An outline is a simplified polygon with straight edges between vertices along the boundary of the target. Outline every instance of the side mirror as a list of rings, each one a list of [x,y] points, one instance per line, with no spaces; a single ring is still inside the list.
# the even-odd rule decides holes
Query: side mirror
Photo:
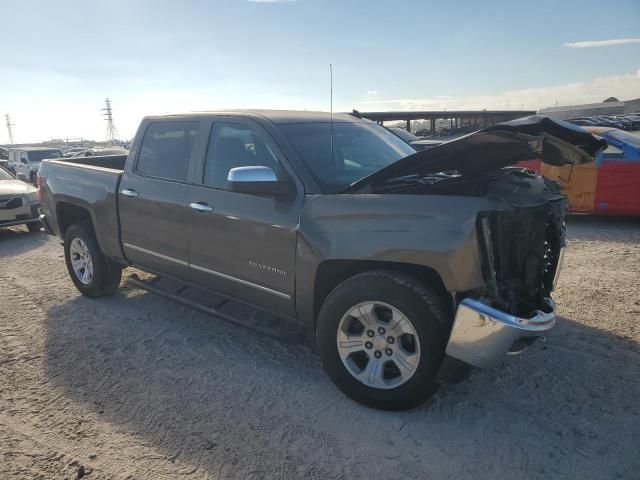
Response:
[[[244,167],[238,167],[230,169],[227,180],[231,191],[242,193],[272,196],[276,197],[285,196],[290,192],[290,183],[279,181],[271,168],[263,166],[246,166]]]

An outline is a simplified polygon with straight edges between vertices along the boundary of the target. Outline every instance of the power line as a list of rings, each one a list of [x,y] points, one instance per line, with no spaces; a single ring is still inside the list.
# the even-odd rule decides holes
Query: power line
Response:
[[[15,124],[11,123],[10,115],[9,114],[5,114],[6,121],[6,125],[10,144],[13,144],[14,142],[12,128],[12,126],[15,126]]]
[[[109,98],[105,98],[105,108],[102,109],[103,115],[107,121],[106,140],[109,141],[113,141],[118,139],[118,134],[117,129],[113,120],[113,115],[111,106],[111,102]]]

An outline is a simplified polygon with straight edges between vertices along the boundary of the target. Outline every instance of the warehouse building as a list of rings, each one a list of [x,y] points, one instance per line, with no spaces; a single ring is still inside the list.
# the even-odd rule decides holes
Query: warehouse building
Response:
[[[589,104],[544,108],[539,111],[539,114],[558,119],[565,120],[598,115],[619,115],[640,112],[640,98],[632,100],[622,101],[615,100]]]

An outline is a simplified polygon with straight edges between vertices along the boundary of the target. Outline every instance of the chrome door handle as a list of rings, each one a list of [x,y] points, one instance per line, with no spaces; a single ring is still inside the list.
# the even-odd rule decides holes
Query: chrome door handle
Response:
[[[132,189],[124,189],[119,192],[122,194],[122,195],[130,198],[135,198],[139,196],[139,193],[136,191]]]
[[[190,203],[190,208],[202,213],[212,212],[213,210],[214,209],[210,206],[204,203]]]

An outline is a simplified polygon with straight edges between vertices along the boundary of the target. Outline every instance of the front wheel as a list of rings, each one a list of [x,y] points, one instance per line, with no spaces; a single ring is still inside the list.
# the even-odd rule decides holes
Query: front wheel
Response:
[[[84,295],[91,297],[98,297],[113,293],[119,285],[121,277],[122,267],[106,258],[98,246],[90,224],[86,223],[78,223],[69,227],[65,233],[64,244],[65,259],[70,277],[77,289]]]
[[[326,299],[318,316],[317,337],[318,348],[325,369],[336,385],[351,398],[365,405],[386,410],[401,410],[415,407],[428,399],[436,391],[436,376],[444,357],[447,327],[450,323],[449,309],[441,295],[413,277],[390,271],[370,271],[351,277],[336,287]]]

